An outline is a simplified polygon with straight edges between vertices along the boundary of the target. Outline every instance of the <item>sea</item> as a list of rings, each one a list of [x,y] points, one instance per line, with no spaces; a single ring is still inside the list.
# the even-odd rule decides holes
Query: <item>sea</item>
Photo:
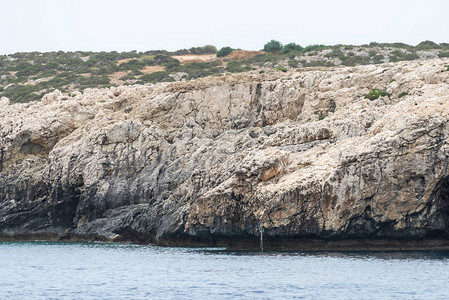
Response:
[[[449,299],[449,252],[408,251],[404,252],[296,252],[229,251],[221,248],[169,248],[146,245],[89,243],[18,242],[0,243],[0,299]]]

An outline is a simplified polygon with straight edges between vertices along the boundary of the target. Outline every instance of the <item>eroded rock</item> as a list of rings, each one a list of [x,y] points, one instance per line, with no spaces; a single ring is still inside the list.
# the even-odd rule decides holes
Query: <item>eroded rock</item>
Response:
[[[277,240],[315,238],[324,240],[449,238],[449,181],[447,171],[449,151],[449,72],[442,72],[447,61],[435,59],[427,61],[326,69],[312,68],[294,72],[249,73],[201,79],[187,82],[88,90],[63,102],[59,91],[45,95],[41,102],[3,106],[0,115],[0,233],[4,235],[35,234],[52,234],[60,237],[75,236],[114,240],[150,241],[162,244],[184,245],[199,242],[213,244],[258,240],[261,231],[275,245]],[[363,96],[374,88],[386,90],[392,95],[371,101]],[[408,96],[397,98],[400,92],[407,92]]]

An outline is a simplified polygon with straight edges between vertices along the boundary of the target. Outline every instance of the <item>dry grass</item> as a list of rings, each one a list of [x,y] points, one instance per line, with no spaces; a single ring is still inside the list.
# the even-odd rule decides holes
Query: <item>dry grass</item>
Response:
[[[29,80],[29,81],[24,84],[26,85],[35,85],[39,83],[48,81],[54,78],[56,76],[52,76],[48,77],[42,78],[31,80]]]
[[[178,60],[181,64],[199,62],[204,62],[213,61],[217,59],[216,55],[214,54],[193,55],[188,54],[190,55],[186,55],[172,56],[172,57]]]
[[[164,71],[165,69],[165,67],[163,66],[157,65],[155,66],[147,66],[140,70],[142,72],[146,74],[148,74],[156,72]]]
[[[77,75],[82,76],[86,78],[89,78],[93,75],[90,73],[81,73]]]
[[[135,58],[128,58],[126,59],[118,60],[116,63],[117,66],[122,65],[120,64],[126,63],[134,59],[137,59]]]
[[[257,51],[251,51],[237,50],[230,53],[230,54],[225,57],[225,58],[230,59],[248,59],[260,54],[262,54],[265,52]]]
[[[131,71],[121,71],[108,75],[112,84],[122,84],[122,80],[121,82],[120,78],[128,74]]]

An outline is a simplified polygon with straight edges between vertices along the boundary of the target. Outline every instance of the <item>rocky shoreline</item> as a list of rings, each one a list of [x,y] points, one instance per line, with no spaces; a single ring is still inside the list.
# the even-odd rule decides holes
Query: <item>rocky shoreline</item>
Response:
[[[272,71],[261,74],[254,72],[205,78],[186,82],[115,87],[108,89],[88,89],[82,94],[67,99],[58,91],[45,95],[40,102],[8,105],[7,99],[0,100],[0,240],[52,240],[137,242],[173,246],[225,246],[231,249],[254,249],[259,247],[261,231],[266,249],[448,249],[449,233],[449,179],[447,175],[449,160],[449,82],[448,59],[427,60],[352,67],[307,68],[286,72]],[[382,92],[375,100],[365,96],[375,90]]]
[[[103,243],[136,244],[160,246],[165,247],[214,248],[226,248],[226,250],[245,251],[358,251],[449,251],[449,240],[444,238],[409,240],[377,239],[355,239],[329,240],[305,238],[274,238],[264,239],[262,244],[259,237],[239,237],[235,238],[223,237],[216,237],[212,239],[197,238],[189,236],[185,237],[179,237],[167,240],[155,240],[154,236],[149,236],[142,235],[134,237],[129,237],[117,236],[109,239],[102,236],[94,236],[62,235],[43,233],[45,234],[29,234],[5,235],[0,235],[0,242],[40,242]]]

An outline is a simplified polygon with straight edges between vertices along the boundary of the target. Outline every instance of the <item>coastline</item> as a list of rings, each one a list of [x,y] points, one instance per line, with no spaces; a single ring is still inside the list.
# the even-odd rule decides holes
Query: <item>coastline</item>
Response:
[[[436,238],[414,239],[343,239],[339,240],[333,239],[301,238],[268,238],[263,240],[263,251],[449,251],[449,239]],[[27,233],[23,234],[8,235],[6,234],[0,234],[0,243],[9,242],[72,242],[93,243],[91,242],[126,244],[145,244],[166,247],[183,247],[187,248],[206,247],[211,247],[226,248],[226,250],[241,251],[254,251],[261,250],[260,245],[260,241],[258,237],[243,238],[233,238],[227,237],[208,239],[192,237],[183,237],[160,240],[155,240],[151,235],[132,238],[126,238],[121,236],[117,236],[110,238],[103,236],[96,236],[92,235],[84,236],[68,234],[61,235],[53,233]]]

